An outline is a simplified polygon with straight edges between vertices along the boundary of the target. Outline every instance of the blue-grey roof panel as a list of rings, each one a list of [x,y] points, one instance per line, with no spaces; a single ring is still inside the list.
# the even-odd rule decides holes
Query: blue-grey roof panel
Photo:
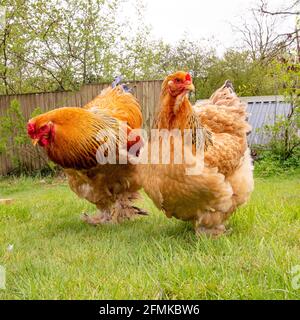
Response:
[[[245,102],[248,104],[247,111],[249,115],[248,120],[252,127],[252,131],[248,137],[248,141],[250,145],[257,144],[266,144],[269,140],[268,135],[264,134],[262,130],[265,125],[270,124],[270,125],[274,124],[276,118],[280,116],[287,116],[291,108],[290,104],[287,103],[281,100],[273,100],[267,101],[266,97],[262,97],[264,101],[259,101],[259,97],[254,97],[252,102],[250,96]]]
[[[284,97],[280,96],[256,96],[252,97],[241,97],[241,100],[247,104],[248,120],[252,128],[252,132],[248,136],[248,141],[250,145],[257,144],[265,144],[269,142],[269,138],[262,130],[265,125],[270,124],[274,124],[276,118],[280,116],[287,116],[291,108],[290,104],[284,101]],[[199,100],[200,103],[203,100]]]

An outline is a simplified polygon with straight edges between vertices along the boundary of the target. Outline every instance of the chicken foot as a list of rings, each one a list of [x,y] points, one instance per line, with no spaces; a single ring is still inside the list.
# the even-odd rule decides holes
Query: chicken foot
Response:
[[[204,235],[209,237],[216,238],[222,235],[226,232],[226,227],[222,224],[209,228],[202,226],[200,226],[197,228],[195,230],[197,236],[201,236]]]
[[[229,217],[232,211],[231,209],[228,213],[219,212],[212,210],[213,211],[202,214],[197,220],[194,221],[195,234],[199,236],[204,235],[215,238],[220,236],[224,234],[226,232],[226,228],[224,224],[224,223]]]
[[[95,226],[98,225],[112,223],[118,224],[126,220],[130,220],[140,215],[147,216],[148,212],[144,210],[133,205],[130,200],[119,199],[116,203],[112,205],[110,209],[104,209],[99,206],[96,215],[91,216],[86,213],[83,214],[82,220],[87,223]]]
[[[96,214],[92,216],[86,213],[83,213],[82,220],[87,223],[95,226],[99,225],[112,223],[112,218],[111,214],[108,210],[104,211],[102,211],[98,209]]]
[[[135,218],[140,215],[144,216],[148,215],[148,212],[131,204],[130,202],[129,202],[120,201],[116,202],[111,211],[113,223],[120,223],[126,220],[131,220]]]

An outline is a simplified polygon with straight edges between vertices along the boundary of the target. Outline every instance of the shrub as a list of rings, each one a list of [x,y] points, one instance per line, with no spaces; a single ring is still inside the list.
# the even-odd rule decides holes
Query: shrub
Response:
[[[54,174],[57,169],[53,163],[49,161],[43,151],[38,148],[34,148],[31,143],[31,141],[27,134],[26,127],[27,122],[22,112],[19,101],[15,99],[11,101],[10,105],[7,110],[5,116],[0,117],[0,154],[5,154],[12,162],[13,168],[10,174],[19,175],[24,174],[28,175],[37,174]],[[41,160],[42,166],[38,170],[32,167],[31,163],[32,159],[34,161]],[[41,109],[36,108],[31,115],[31,118],[41,113]]]
[[[270,150],[266,150],[258,146],[253,148],[257,155],[255,159],[254,171],[256,176],[261,177],[268,177],[273,176],[288,175],[300,170],[300,149],[297,149],[297,152],[295,151],[292,156],[285,160],[279,155]]]

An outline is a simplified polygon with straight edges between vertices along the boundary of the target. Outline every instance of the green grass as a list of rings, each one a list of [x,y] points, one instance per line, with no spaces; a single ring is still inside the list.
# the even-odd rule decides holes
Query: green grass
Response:
[[[58,180],[42,181],[28,178],[18,179],[0,180],[0,197],[14,197],[15,204],[0,206],[0,264],[6,267],[6,290],[0,290],[0,299],[201,299],[300,299],[300,290],[293,289],[291,269],[296,265],[300,265],[300,173],[293,176],[276,178],[256,179],[256,189],[249,204],[239,209],[230,222],[233,233],[215,240],[204,238],[197,239],[188,223],[172,219],[168,219],[154,207],[151,201],[145,197],[143,206],[151,212],[151,216],[142,218],[119,225],[112,225],[93,227],[84,224],[80,219],[81,212],[95,210],[88,202],[79,199],[69,189],[66,183]],[[6,250],[9,244],[15,245],[12,251]]]

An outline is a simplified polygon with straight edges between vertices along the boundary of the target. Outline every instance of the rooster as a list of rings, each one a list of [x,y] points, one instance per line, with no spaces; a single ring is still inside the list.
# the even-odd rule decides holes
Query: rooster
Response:
[[[183,163],[178,164],[171,160],[170,163],[148,164],[140,167],[140,177],[145,191],[154,202],[158,208],[163,210],[167,216],[193,222],[196,233],[217,236],[225,232],[225,222],[236,208],[247,201],[253,189],[253,182],[252,163],[246,137],[250,127],[246,121],[246,109],[234,92],[229,81],[212,95],[211,99],[200,105],[192,106],[187,95],[194,88],[190,74],[183,72],[177,72],[164,79],[160,99],[160,109],[153,128],[170,130],[179,128],[182,133],[187,129],[191,129],[192,133],[204,130],[203,167],[197,174],[187,174],[187,169],[191,168],[199,163],[199,154],[194,152],[198,136],[192,139],[193,143],[190,148],[185,148],[185,155]],[[174,159],[175,146],[183,142],[177,136],[171,140],[171,158]],[[148,147],[149,153],[161,153],[161,149],[155,149],[151,140]]]
[[[123,164],[118,162],[120,156],[116,156],[116,162],[107,160],[115,154],[119,155],[124,151],[130,150],[136,145],[134,156],[138,156],[142,141],[141,137],[137,134],[131,139],[127,138],[130,133],[142,127],[142,117],[140,105],[132,94],[126,91],[126,87],[115,83],[112,87],[105,89],[97,97],[82,108],[71,107],[59,108],[38,116],[29,121],[27,127],[28,133],[34,144],[38,144],[44,149],[51,160],[62,167],[68,179],[70,188],[79,196],[96,205],[98,213],[94,216],[84,215],[83,219],[87,222],[94,225],[110,222],[118,223],[131,218],[139,214],[147,214],[144,210],[140,209],[133,205],[133,201],[138,198],[138,191],[140,187],[135,178],[136,167],[128,162]]]

